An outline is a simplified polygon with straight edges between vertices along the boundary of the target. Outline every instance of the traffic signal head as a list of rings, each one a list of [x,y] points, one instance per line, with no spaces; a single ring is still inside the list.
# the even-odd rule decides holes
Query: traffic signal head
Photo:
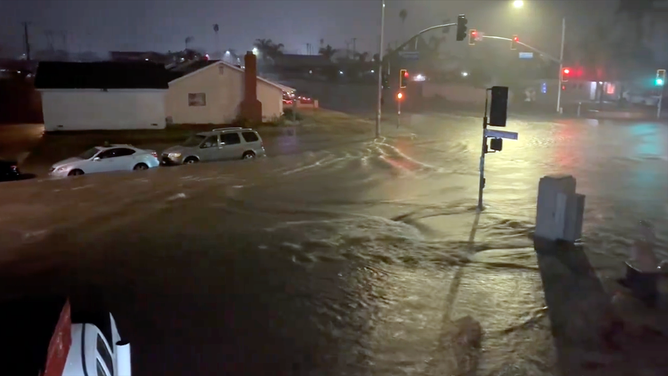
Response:
[[[519,40],[518,35],[513,35],[511,43],[511,50],[516,50],[517,48],[517,42],[519,42]]]
[[[569,68],[563,68],[561,72],[561,81],[564,82],[568,82],[568,81],[570,77],[571,69]]]
[[[475,29],[471,29],[469,35],[469,45],[475,45],[475,41],[478,35],[477,34],[477,30]]]
[[[408,69],[401,69],[400,72],[400,78],[399,76],[400,84],[400,88],[406,88],[409,77],[409,72],[406,70]]]
[[[467,27],[468,20],[467,20],[465,15],[461,13],[458,17],[457,22],[457,30],[456,39],[457,41],[461,41],[465,39],[466,35]]]
[[[658,69],[657,72],[655,83],[656,86],[664,86],[666,78],[666,70],[664,69]]]
[[[403,98],[403,95],[400,91],[397,95],[397,99],[400,100]]]

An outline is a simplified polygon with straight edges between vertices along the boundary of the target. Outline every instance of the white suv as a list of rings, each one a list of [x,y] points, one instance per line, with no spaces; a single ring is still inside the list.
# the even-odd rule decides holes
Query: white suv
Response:
[[[236,128],[223,128],[213,129],[212,131],[199,133],[192,136],[179,145],[168,148],[161,154],[161,164],[168,165],[189,164],[208,161],[214,161],[244,159],[252,159],[258,157],[264,157],[266,154],[261,137],[255,130],[248,128],[234,127]]]

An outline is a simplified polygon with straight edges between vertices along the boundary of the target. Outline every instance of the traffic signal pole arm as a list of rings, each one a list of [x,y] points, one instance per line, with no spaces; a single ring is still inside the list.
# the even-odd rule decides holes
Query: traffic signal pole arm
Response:
[[[558,59],[550,55],[531,46],[520,41],[514,41],[514,43],[516,43],[525,47],[541,55],[545,56],[551,60],[557,63],[561,63],[562,62]],[[483,38],[501,40],[513,42],[513,39],[511,38],[502,37],[498,36],[494,36],[482,35],[481,37]]]
[[[449,24],[444,24],[432,26],[425,29],[419,32],[410,38],[405,42],[383,57],[383,59],[388,58],[393,55],[398,53],[400,51],[405,47],[412,43],[417,38],[421,35],[429,31],[437,29],[441,29],[449,27],[456,27],[458,23],[447,23]]]

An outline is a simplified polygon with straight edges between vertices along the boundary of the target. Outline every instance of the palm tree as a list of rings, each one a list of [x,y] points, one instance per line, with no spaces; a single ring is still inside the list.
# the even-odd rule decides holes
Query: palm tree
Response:
[[[405,21],[408,15],[408,13],[406,9],[402,9],[399,13],[399,16],[402,22],[402,24],[406,22]]]
[[[217,57],[219,57],[220,53],[219,40],[218,35],[219,29],[219,25],[214,23],[213,28],[215,35],[215,48],[214,50]]]
[[[406,9],[402,9],[399,13],[399,18],[401,19],[402,25],[402,37],[405,33],[405,21],[408,15],[408,13]]]
[[[324,47],[320,47],[319,54],[326,58],[327,60],[331,60],[334,55],[334,54],[339,50],[334,48],[329,44]]]
[[[259,51],[263,58],[264,59],[266,59],[274,44],[273,43],[271,39],[256,39],[254,46]]]
[[[186,51],[188,49],[189,45],[194,39],[194,37],[190,36],[189,36],[185,38],[185,47]]]
[[[359,53],[358,52],[357,57],[360,62],[365,62],[367,59],[369,55],[369,53],[368,52],[362,52],[364,53]]]
[[[283,50],[284,46],[282,43],[274,44],[276,43],[271,43],[267,52],[267,54],[270,58],[274,59],[278,56],[282,55],[283,53],[282,48]]]

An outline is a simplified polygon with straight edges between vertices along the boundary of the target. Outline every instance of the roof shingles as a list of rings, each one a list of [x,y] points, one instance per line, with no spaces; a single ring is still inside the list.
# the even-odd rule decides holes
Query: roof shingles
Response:
[[[168,89],[168,83],[172,77],[162,64],[158,64],[147,62],[103,62],[83,63],[61,62],[40,62],[35,79],[35,88],[40,89]]]

